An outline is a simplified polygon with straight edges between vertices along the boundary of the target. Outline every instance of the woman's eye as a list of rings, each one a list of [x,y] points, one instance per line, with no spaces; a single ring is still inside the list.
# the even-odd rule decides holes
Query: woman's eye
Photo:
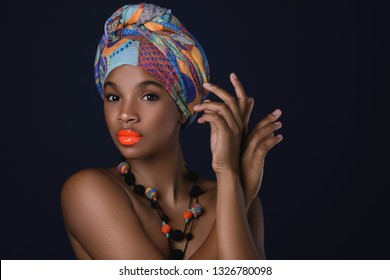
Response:
[[[107,100],[112,102],[113,101],[117,101],[119,98],[117,96],[113,95],[110,95],[110,94],[106,96],[106,98]]]
[[[148,93],[150,94],[145,94],[142,99],[149,101],[153,101],[158,99],[158,96],[154,94]]]

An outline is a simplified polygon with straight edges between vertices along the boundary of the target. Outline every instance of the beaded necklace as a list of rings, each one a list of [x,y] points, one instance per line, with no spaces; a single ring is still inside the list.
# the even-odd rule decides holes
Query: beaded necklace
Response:
[[[171,250],[170,259],[183,259],[188,245],[188,242],[193,239],[192,229],[198,217],[201,216],[204,211],[199,202],[197,197],[204,193],[202,189],[196,183],[200,176],[196,172],[190,171],[186,163],[185,166],[188,171],[189,180],[193,183],[192,187],[189,193],[189,203],[186,211],[184,211],[183,216],[185,221],[184,230],[182,231],[178,229],[173,230],[169,224],[169,218],[162,210],[158,203],[158,195],[156,189],[138,184],[136,184],[136,180],[134,175],[131,171],[130,167],[126,160],[126,158],[122,156],[120,162],[117,167],[118,174],[124,177],[126,184],[133,187],[133,191],[138,195],[146,197],[150,202],[152,208],[156,209],[162,223],[161,230],[167,239],[170,248],[169,239],[176,241],[181,241],[185,238],[186,240],[184,250],[177,249]],[[195,203],[191,202],[195,199]]]

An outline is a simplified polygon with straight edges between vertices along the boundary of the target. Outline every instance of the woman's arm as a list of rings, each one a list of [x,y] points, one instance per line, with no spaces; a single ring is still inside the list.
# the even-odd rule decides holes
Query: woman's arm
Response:
[[[261,183],[265,154],[282,139],[274,136],[273,131],[279,128],[280,124],[274,123],[282,112],[277,109],[278,114],[271,114],[259,122],[249,135],[243,141],[240,153],[240,138],[245,134],[254,102],[253,98],[248,98],[241,84],[235,75],[231,74],[230,78],[237,95],[237,101],[224,90],[214,85],[205,85],[206,89],[214,93],[223,100],[223,104],[207,100],[201,105],[193,109],[206,113],[197,121],[201,123],[210,122],[211,132],[210,140],[213,159],[213,166],[217,179],[217,203],[216,216],[218,244],[218,253],[221,259],[242,259],[265,258],[264,247],[264,237],[263,218],[260,200],[255,199]]]
[[[224,172],[217,175],[217,194],[216,217],[217,241],[218,255],[220,259],[261,259],[262,257],[260,253],[263,249],[258,250],[256,243],[252,235],[251,230],[247,216],[247,212],[244,195],[240,181],[239,174],[233,171],[229,172]]]
[[[252,202],[248,210],[247,218],[250,226],[252,235],[261,259],[266,259],[265,249],[264,244],[264,229],[263,212],[261,202],[259,197],[256,197]]]
[[[106,174],[99,170],[95,169],[87,169],[78,172],[72,176],[64,183],[61,194],[61,199],[62,211],[66,227],[71,236],[76,239],[86,252],[91,259],[164,259],[164,257],[153,244],[144,231],[124,190],[116,186],[108,179]]]
[[[216,95],[221,98],[223,102],[206,102],[193,108],[197,111],[204,111],[204,113],[198,120],[199,123],[209,123],[211,128],[210,135],[210,142],[212,157],[212,166],[216,175],[217,183],[216,224],[218,255],[220,259],[256,259],[260,258],[260,254],[257,249],[251,233],[247,217],[247,211],[243,189],[241,184],[239,163],[240,157],[240,144],[243,128],[242,122],[238,106],[236,100],[227,92],[218,86],[210,84],[204,84],[205,88]]]

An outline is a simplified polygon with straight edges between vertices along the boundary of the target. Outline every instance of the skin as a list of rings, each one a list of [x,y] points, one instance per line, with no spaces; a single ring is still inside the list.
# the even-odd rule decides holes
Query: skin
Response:
[[[188,244],[184,259],[264,259],[263,224],[260,200],[256,196],[260,187],[265,155],[280,139],[272,134],[278,128],[274,123],[279,116],[266,116],[249,134],[245,133],[250,114],[253,108],[253,99],[247,97],[241,84],[232,73],[231,78],[238,100],[216,85],[205,85],[206,89],[220,97],[222,102],[206,102],[195,109],[204,113],[197,121],[202,124],[209,123],[211,128],[210,141],[212,156],[212,167],[216,175],[216,181],[200,178],[198,183],[206,193],[199,197],[199,202],[206,211],[196,222],[192,232],[194,237]],[[104,111],[107,127],[114,143],[122,155],[126,157],[138,184],[155,187],[158,191],[159,205],[169,217],[169,224],[175,229],[184,227],[182,212],[187,209],[189,200],[188,193],[192,185],[187,178],[179,140],[180,126],[185,122],[185,118],[178,109],[175,103],[157,79],[139,67],[124,65],[113,70],[106,79],[104,94]],[[118,174],[115,166],[108,169],[91,168],[79,171],[70,177],[63,185],[61,196],[62,210],[67,231],[77,258],[83,259],[168,259],[170,250],[166,237],[160,232],[161,222],[155,210],[151,208],[147,199],[136,195]],[[132,129],[142,135],[142,140],[134,145],[128,146],[120,145],[115,133],[123,129]],[[184,249],[185,242],[170,242],[172,248]]]

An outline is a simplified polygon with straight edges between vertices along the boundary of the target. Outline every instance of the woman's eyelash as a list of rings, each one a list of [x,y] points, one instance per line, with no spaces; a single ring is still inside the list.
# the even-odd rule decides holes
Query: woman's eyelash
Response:
[[[106,98],[107,100],[113,102],[111,101],[115,101],[119,99],[118,98],[117,96],[111,94],[107,94]],[[113,98],[117,98],[116,100],[111,99]]]
[[[158,95],[151,93],[147,93],[141,98],[147,101],[154,101],[158,99],[159,98]],[[119,99],[119,97],[115,95],[111,94],[107,94],[105,98],[109,101],[111,102],[118,101]]]
[[[149,101],[153,101],[158,99],[158,95],[152,93],[148,93],[144,95],[142,99],[148,98],[145,100]]]

